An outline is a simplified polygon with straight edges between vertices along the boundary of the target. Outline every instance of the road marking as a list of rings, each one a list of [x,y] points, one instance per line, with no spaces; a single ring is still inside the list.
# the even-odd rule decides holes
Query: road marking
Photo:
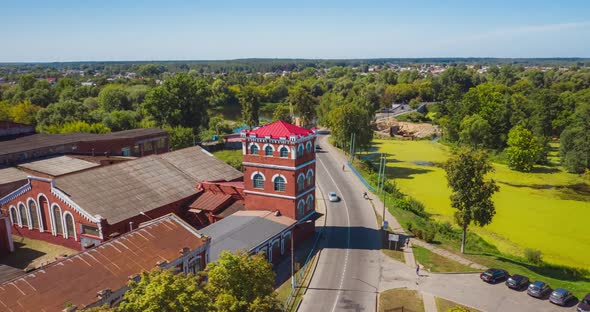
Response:
[[[349,209],[346,201],[342,198],[346,209],[347,219],[347,246],[344,263],[344,268],[341,277],[336,299],[333,307],[332,312],[334,312],[336,309],[340,294],[343,287],[344,280],[348,261],[350,248],[350,218]],[[322,158],[318,158],[319,162],[322,166],[334,184],[341,196],[343,196],[343,193],[338,186],[338,185],[321,159]]]

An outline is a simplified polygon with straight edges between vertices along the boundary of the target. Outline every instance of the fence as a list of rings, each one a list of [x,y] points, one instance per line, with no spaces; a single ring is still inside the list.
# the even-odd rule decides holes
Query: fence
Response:
[[[360,180],[369,190],[373,192],[375,191],[374,187],[370,185],[358,171],[354,167],[350,162],[347,162],[347,165],[350,169]]]

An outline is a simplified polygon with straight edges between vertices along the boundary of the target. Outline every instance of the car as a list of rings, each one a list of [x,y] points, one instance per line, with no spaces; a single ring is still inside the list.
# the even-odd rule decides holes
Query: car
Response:
[[[532,283],[531,283],[528,288],[527,290],[527,294],[533,297],[539,298],[543,298],[551,289],[549,285],[544,282],[540,281],[536,281]]]
[[[332,202],[336,202],[340,200],[340,199],[336,193],[334,192],[330,192],[329,195],[329,201]]]
[[[577,311],[580,312],[590,312],[590,293],[588,293],[579,303],[577,307]]]
[[[568,290],[561,288],[556,288],[551,294],[549,298],[549,301],[555,304],[564,306],[565,305],[571,300],[573,299],[573,294],[568,291]]]
[[[484,281],[490,283],[497,283],[497,282],[508,278],[509,276],[508,272],[504,270],[492,268],[480,274],[480,278]]]
[[[524,287],[528,287],[529,283],[529,278],[521,275],[516,274],[511,276],[507,279],[505,283],[508,287],[512,289],[519,290],[523,288]]]
[[[320,145],[318,144],[316,144],[315,147],[316,150],[321,150],[322,149]]]

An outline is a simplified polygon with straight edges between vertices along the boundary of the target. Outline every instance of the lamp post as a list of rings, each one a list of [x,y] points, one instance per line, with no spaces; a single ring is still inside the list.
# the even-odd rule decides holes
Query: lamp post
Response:
[[[294,266],[295,268],[294,259],[294,233],[295,227],[293,227],[291,234],[291,271],[292,275],[291,278],[291,282],[292,290],[296,289],[295,288],[295,277]]]

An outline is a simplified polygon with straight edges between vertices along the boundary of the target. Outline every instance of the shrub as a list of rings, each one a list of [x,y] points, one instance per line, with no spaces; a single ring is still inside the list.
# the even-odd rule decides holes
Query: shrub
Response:
[[[436,235],[436,228],[434,224],[430,223],[429,224],[426,228],[423,233],[423,238],[425,241],[430,243],[433,242]]]
[[[413,227],[413,223],[411,222],[407,222],[406,227],[408,232],[411,233],[412,233]]]
[[[542,252],[539,250],[527,248],[524,252],[526,260],[531,263],[538,265],[542,263]]]

